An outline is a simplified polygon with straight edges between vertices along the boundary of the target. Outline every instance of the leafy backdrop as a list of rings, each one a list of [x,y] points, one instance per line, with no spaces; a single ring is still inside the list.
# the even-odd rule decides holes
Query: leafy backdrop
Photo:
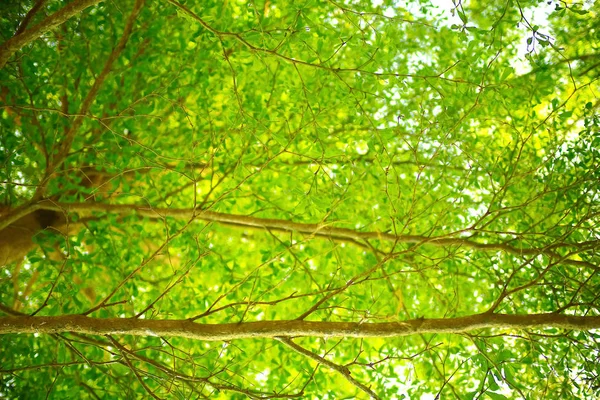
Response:
[[[443,2],[415,1],[179,1],[20,0],[0,4],[0,122],[0,264],[0,398],[285,398],[538,399],[595,398],[599,385],[600,144],[599,122],[600,31],[598,3],[524,0]]]

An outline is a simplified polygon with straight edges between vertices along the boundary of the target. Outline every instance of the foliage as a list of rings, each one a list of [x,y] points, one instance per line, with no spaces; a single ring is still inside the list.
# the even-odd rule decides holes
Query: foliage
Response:
[[[486,313],[599,316],[600,209],[599,4],[552,1],[470,2],[293,0],[148,2],[130,0],[95,4],[22,47],[0,71],[0,180],[5,222],[19,210],[59,212],[63,227],[53,221],[15,235],[36,242],[24,259],[10,261],[1,269],[0,302],[3,314],[47,316],[82,314],[97,318],[190,319],[203,323],[291,320],[374,323],[445,319]],[[521,328],[517,326],[449,334],[434,332],[397,337],[271,337],[204,342],[179,336],[88,335],[67,332],[0,335],[0,398],[380,398],[539,399],[592,398],[600,387],[599,336],[595,329]],[[22,0],[0,5],[0,33],[4,42],[13,36],[36,1]],[[27,25],[34,27],[70,2],[40,0]],[[373,236],[340,236],[339,232],[374,232]]]

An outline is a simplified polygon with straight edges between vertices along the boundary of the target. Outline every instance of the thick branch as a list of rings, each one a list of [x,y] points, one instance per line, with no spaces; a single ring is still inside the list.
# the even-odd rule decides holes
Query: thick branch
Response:
[[[600,316],[577,316],[554,314],[511,315],[499,314],[478,314],[470,316],[444,319],[417,319],[400,322],[373,323],[323,322],[291,320],[216,324],[200,324],[187,320],[148,320],[133,318],[92,318],[80,315],[72,315],[49,317],[14,316],[0,317],[0,334],[29,333],[47,334],[69,332],[97,335],[120,335],[182,337],[201,340],[227,340],[251,338],[266,338],[307,336],[314,337],[394,337],[428,333],[458,333],[487,328],[522,330],[532,328],[553,328],[583,331],[600,328]]]
[[[15,35],[0,46],[0,69],[3,68],[13,54],[26,45],[37,39],[46,32],[60,25],[72,17],[78,14],[87,8],[103,1],[104,0],[75,0],[33,27]]]
[[[0,213],[0,231],[8,227],[12,224],[16,222],[20,219],[25,217],[28,215],[33,213],[39,209],[39,204],[31,204],[9,210],[11,212]],[[0,212],[3,211],[1,208]]]

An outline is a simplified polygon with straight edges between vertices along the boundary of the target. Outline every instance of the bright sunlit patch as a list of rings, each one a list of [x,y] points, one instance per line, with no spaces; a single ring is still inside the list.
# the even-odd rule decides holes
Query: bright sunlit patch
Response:
[[[270,372],[270,370],[268,369],[266,369],[256,374],[255,379],[258,383],[263,384],[265,384],[268,380]]]
[[[367,142],[363,140],[360,140],[356,142],[356,148],[355,146],[356,152],[360,155],[364,155],[368,153],[369,149]]]

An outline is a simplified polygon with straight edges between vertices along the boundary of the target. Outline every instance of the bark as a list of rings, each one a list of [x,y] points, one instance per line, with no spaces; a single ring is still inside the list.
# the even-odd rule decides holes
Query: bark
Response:
[[[15,36],[25,31],[25,30],[31,21],[33,17],[44,5],[46,1],[47,0],[38,0],[26,15],[24,19],[21,22],[16,32],[15,31]]]
[[[59,232],[63,234],[67,234],[67,221],[64,213],[50,210],[44,210],[38,209],[23,215],[17,210],[16,214],[20,217],[5,228],[0,231],[0,266],[6,265],[20,260],[36,246],[33,241],[33,238],[45,229],[51,229]]]
[[[26,45],[37,39],[46,32],[60,25],[72,17],[78,14],[87,8],[105,0],[76,0],[67,5],[38,24],[22,32],[15,35],[0,46],[0,70],[4,67],[12,55]]]
[[[146,336],[181,337],[200,340],[227,340],[253,338],[268,338],[305,336],[316,337],[352,337],[356,338],[375,337],[395,337],[429,333],[451,333],[455,334],[487,328],[519,330],[553,328],[586,331],[600,328],[600,316],[577,316],[553,314],[510,315],[485,313],[462,317],[442,319],[417,319],[400,322],[373,323],[327,322],[292,320],[215,324],[201,324],[186,320],[150,320],[131,318],[92,318],[80,315],[70,315],[50,317],[12,316],[0,317],[0,334],[32,333],[49,334],[72,332],[95,335],[123,335]]]

